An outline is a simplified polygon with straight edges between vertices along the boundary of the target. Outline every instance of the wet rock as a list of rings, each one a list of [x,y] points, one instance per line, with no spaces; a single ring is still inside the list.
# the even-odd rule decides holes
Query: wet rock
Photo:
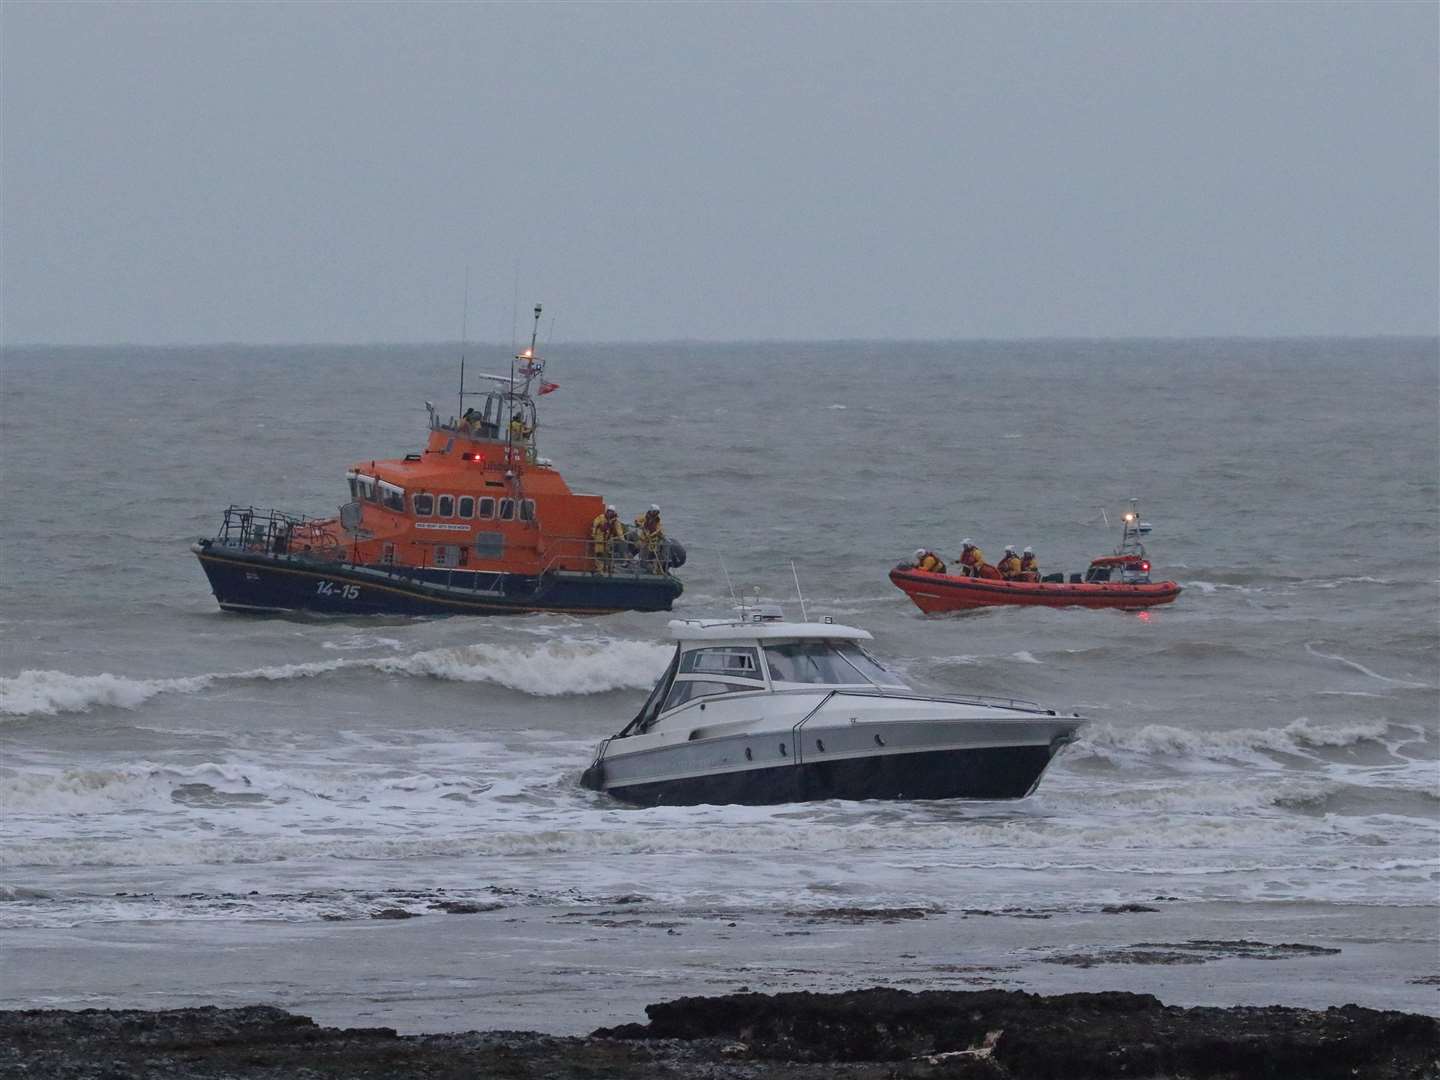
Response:
[[[1180,943],[1138,943],[1134,945],[1100,949],[1078,953],[1057,953],[1045,957],[1046,962],[1079,967],[1091,967],[1102,964],[1198,964],[1231,958],[1273,960],[1338,954],[1342,951],[1338,948],[1292,943],[1275,944],[1246,940],[1194,940]]]
[[[382,919],[397,920],[418,917],[417,913],[412,912],[398,907],[388,907],[372,913],[370,917],[373,919]]]
[[[496,902],[473,902],[446,900],[442,900],[429,904],[432,909],[444,911],[449,914],[470,914],[490,912],[503,909],[506,905]]]
[[[1123,903],[1125,904],[1106,905],[1101,908],[1101,912],[1107,914],[1139,913],[1158,912],[1159,908],[1137,903]]]
[[[1015,991],[910,992],[877,988],[848,994],[731,995],[723,998],[690,998],[648,1007],[649,1025],[630,1025],[594,1034],[629,1039],[742,1039],[755,1058],[794,1062],[906,1061],[895,1076],[920,1076],[912,1065],[935,1066],[967,1059],[981,1064],[980,1055],[956,1053],[989,1048],[984,1072],[948,1072],[943,1075],[1094,1078],[1124,1075],[1206,1077],[1274,1076],[1398,1078],[1440,1075],[1435,1055],[1440,1025],[1434,1018],[1347,1006],[1320,1011],[1284,1008],[1167,1008],[1151,995],[1109,993],[1044,996]]]
[[[1243,1077],[1305,1077],[1309,1080],[1439,1078],[1440,1020],[1348,1006],[1321,1011],[1284,1008],[1168,1008],[1149,995],[1112,993],[1045,996],[1004,990],[909,992],[879,988],[843,994],[736,994],[674,1001],[648,1007],[649,1023],[600,1030],[588,1038],[561,1038],[525,1032],[471,1032],[453,1035],[399,1036],[389,1028],[336,1030],[270,1007],[185,1009],[156,1012],[95,1010],[0,1012],[0,1077],[88,1080],[110,1077],[163,1077],[167,1080],[277,1080],[308,1076],[347,1080],[403,1076],[439,1080],[500,1076],[517,1080],[705,1077],[709,1080],[1041,1080],[1131,1077],[1236,1080]]]
[[[871,922],[893,923],[906,920],[924,919],[932,915],[944,914],[943,910],[917,907],[893,908],[871,908],[845,907],[790,911],[785,913],[788,917],[803,918],[810,923],[837,922],[851,924]]]

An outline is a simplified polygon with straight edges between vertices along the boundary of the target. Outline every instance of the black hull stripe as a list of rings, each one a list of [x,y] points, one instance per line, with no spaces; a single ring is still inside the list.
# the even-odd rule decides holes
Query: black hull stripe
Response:
[[[244,588],[227,581],[226,596],[219,595],[220,584],[211,573],[210,563],[262,575],[283,575],[310,581],[326,580],[354,584],[368,591],[380,592],[398,598],[394,606],[366,604],[350,612],[357,614],[382,613],[413,613],[414,604],[432,605],[455,612],[467,611],[494,614],[516,614],[539,611],[583,615],[606,614],[629,610],[668,610],[678,590],[666,596],[667,603],[643,608],[626,604],[602,604],[587,606],[559,603],[551,604],[521,599],[493,602],[437,596],[425,589],[411,589],[375,582],[371,576],[351,573],[343,564],[314,570],[279,566],[268,560],[225,557],[204,550],[196,552],[222,608],[267,612],[304,610],[343,614],[351,609],[338,605],[319,605],[306,593],[286,603],[248,603]]]
[[[927,799],[1019,799],[1033,791],[1054,753],[1048,746],[1030,746],[919,752],[835,761],[817,761],[613,787],[604,784],[602,764],[598,775],[588,770],[584,782],[627,802],[648,806],[671,805],[726,804],[763,805],[812,800]]]

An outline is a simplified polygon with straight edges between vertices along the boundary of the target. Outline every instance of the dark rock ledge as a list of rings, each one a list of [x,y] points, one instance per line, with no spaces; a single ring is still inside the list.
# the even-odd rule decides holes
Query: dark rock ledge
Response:
[[[506,1032],[401,1037],[389,1029],[330,1029],[275,1008],[0,1012],[0,1077],[74,1080],[417,1077],[438,1080],[625,1077],[640,1080],[694,1076],[718,1080],[820,1080],[824,1078],[965,1078],[969,1080],[1079,1080],[1115,1077],[1235,1080],[1254,1077],[1440,1080],[1440,1022],[1431,1017],[1346,1006],[1319,1011],[1278,1007],[1173,1008],[1148,995],[1109,993],[1046,996],[1004,990],[910,992],[876,989],[840,994],[739,994],[713,998],[686,998],[646,1008],[651,1022],[601,1030],[584,1039]]]

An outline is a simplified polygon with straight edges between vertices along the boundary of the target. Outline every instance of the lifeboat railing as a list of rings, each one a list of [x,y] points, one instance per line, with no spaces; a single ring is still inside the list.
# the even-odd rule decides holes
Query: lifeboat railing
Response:
[[[640,542],[625,540],[613,540],[606,555],[596,556],[591,539],[578,537],[547,537],[545,543],[546,560],[540,571],[541,577],[559,571],[586,573],[600,576],[642,579],[671,576],[663,555],[653,557]]]
[[[331,561],[339,558],[344,553],[339,540],[327,527],[331,519],[318,519],[267,508],[231,504],[224,512],[222,524],[210,543],[215,546],[251,552],[309,557]]]

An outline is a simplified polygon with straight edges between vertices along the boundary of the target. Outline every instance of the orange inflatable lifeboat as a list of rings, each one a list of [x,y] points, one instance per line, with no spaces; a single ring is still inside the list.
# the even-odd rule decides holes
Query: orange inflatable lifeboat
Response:
[[[1123,515],[1122,541],[1114,554],[1093,559],[1084,574],[1053,574],[1041,580],[1004,580],[995,568],[985,564],[977,576],[939,573],[923,570],[910,563],[901,563],[890,572],[890,580],[927,614],[999,606],[1030,606],[1141,609],[1173,602],[1183,590],[1174,580],[1155,582],[1150,577],[1151,565],[1140,537],[1150,531],[1150,524],[1141,522],[1133,499],[1130,510]]]

